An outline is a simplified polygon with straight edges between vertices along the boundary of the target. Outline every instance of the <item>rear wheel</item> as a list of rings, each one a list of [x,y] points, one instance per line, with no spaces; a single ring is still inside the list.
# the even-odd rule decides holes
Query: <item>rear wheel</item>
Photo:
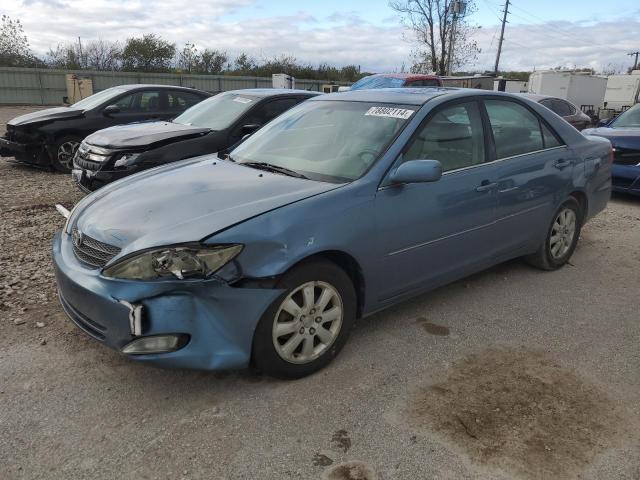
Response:
[[[578,202],[572,197],[560,206],[554,215],[553,219],[543,243],[535,254],[525,258],[532,265],[545,270],[554,270],[563,266],[569,259],[575,250],[580,234],[582,213]]]
[[[255,331],[253,346],[253,362],[258,369],[270,375],[281,378],[300,378],[319,370],[331,362],[345,344],[356,317],[356,297],[353,285],[348,275],[335,264],[325,261],[314,261],[299,265],[286,274],[279,283],[277,287],[287,289],[264,313]]]
[[[78,137],[70,136],[65,136],[57,141],[52,151],[52,164],[55,169],[60,172],[67,173],[71,172],[73,165],[73,159],[81,141]]]

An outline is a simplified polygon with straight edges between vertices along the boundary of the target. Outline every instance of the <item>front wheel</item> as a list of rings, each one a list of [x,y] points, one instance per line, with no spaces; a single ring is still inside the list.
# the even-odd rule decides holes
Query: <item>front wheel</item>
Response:
[[[356,317],[356,294],[350,278],[340,267],[328,261],[313,261],[296,266],[282,278],[277,287],[285,289],[284,293],[265,311],[255,331],[253,346],[253,363],[260,370],[275,377],[284,378],[300,378],[319,370],[331,362],[345,344]]]
[[[65,136],[56,142],[52,151],[52,166],[58,171],[64,173],[70,173],[73,167],[73,159],[82,139],[72,136]]]
[[[536,253],[526,258],[529,263],[544,270],[554,270],[559,268],[566,264],[576,248],[580,233],[582,216],[580,207],[578,203],[574,198],[570,198],[561,205],[555,213],[551,224],[548,230],[545,240]]]

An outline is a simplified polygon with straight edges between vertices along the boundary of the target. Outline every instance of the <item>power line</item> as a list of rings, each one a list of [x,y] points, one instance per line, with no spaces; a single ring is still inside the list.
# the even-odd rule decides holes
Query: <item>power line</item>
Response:
[[[635,56],[634,67],[633,65],[633,70],[636,70],[638,66],[638,58],[640,54],[640,51],[636,51],[626,54],[629,56]]]
[[[500,57],[504,36],[505,25],[506,25],[509,6],[510,4],[510,0],[506,0],[504,11],[504,16],[502,22],[501,32],[499,41],[498,48],[495,65],[494,72],[497,76],[498,70]]]

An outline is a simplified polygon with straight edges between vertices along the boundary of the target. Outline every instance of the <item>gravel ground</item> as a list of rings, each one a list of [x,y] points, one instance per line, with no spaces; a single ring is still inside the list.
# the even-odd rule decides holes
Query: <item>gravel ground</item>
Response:
[[[570,265],[556,272],[540,272],[514,260],[360,321],[342,353],[330,367],[311,377],[293,382],[278,381],[248,372],[215,373],[157,369],[135,364],[83,335],[65,317],[57,303],[49,252],[50,238],[64,221],[52,207],[57,202],[69,207],[81,197],[68,177],[13,164],[0,161],[0,336],[0,473],[2,479],[114,478],[127,479],[409,479],[640,479],[640,321],[640,200],[615,196],[607,210],[586,226]],[[29,108],[0,108],[0,124]]]

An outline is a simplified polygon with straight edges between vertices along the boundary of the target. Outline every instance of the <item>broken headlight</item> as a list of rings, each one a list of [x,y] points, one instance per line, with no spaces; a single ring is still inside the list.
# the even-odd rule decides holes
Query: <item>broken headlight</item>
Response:
[[[129,166],[135,163],[137,159],[140,155],[140,153],[129,153],[123,155],[117,160],[115,162],[114,167],[116,168],[120,168]]]
[[[208,247],[187,245],[151,250],[125,259],[104,269],[103,274],[108,277],[130,280],[144,280],[144,281],[175,278],[179,279],[198,278],[203,279],[210,276],[238,255],[242,249],[242,245],[224,245]]]

